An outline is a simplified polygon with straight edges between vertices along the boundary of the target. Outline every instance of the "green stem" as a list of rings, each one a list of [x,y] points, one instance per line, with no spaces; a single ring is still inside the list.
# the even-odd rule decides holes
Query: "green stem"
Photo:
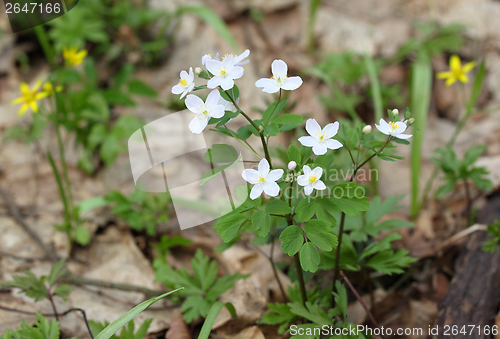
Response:
[[[332,283],[332,292],[335,292],[336,287],[335,286],[335,282],[338,280],[339,276],[340,256],[342,240],[344,231],[345,218],[345,214],[342,210],[341,215],[340,223],[339,227],[338,244],[336,251],[333,282]],[[358,171],[361,168],[373,158],[377,155],[382,153],[384,149],[393,138],[392,136],[389,136],[385,143],[383,145],[378,152],[376,152],[369,157],[359,165],[354,164],[355,168],[349,182],[353,182]],[[334,306],[334,297],[332,293],[331,305]]]
[[[307,301],[307,297],[304,280],[302,270],[300,263],[299,253],[297,252],[294,256],[294,260],[297,273],[297,276],[299,283],[303,306],[305,306]]]
[[[234,105],[251,125],[256,129],[259,134],[266,158],[269,164],[271,169],[273,168],[271,158],[270,156],[263,132],[260,131],[260,129],[250,117],[243,111],[241,109],[233,97],[228,91],[224,91],[228,96]]]

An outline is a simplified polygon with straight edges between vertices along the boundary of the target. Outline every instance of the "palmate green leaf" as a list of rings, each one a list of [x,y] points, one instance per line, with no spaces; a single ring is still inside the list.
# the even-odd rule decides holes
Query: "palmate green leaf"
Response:
[[[266,206],[266,212],[270,214],[283,215],[289,214],[293,211],[292,210],[288,204],[284,201],[276,198],[270,201]]]
[[[489,238],[486,241],[482,249],[485,251],[493,253],[495,251],[500,249],[500,224],[498,220],[494,220],[496,221],[494,223],[489,225],[488,228],[488,234]]]
[[[333,292],[334,298],[336,305],[342,313],[345,319],[346,317],[347,319],[347,313],[348,299],[347,292],[345,287],[340,281],[336,281],[335,284],[336,288],[336,292]]]
[[[191,264],[196,280],[201,283],[201,288],[205,291],[215,282],[217,275],[218,270],[216,261],[210,261],[208,256],[204,255],[202,250],[198,249],[195,254],[194,258],[191,260]]]
[[[474,145],[466,151],[463,162],[465,167],[468,167],[475,163],[484,152],[486,151],[487,147],[486,145]]]
[[[273,304],[268,304],[267,306],[270,312],[265,313],[262,317],[260,321],[261,324],[276,325],[281,324],[278,329],[278,334],[283,334],[284,332],[290,325],[292,323],[298,319],[297,315],[291,312],[290,307],[286,304],[278,303]]]
[[[182,290],[184,288],[180,288],[161,295],[155,298],[150,299],[138,305],[131,310],[120,317],[114,321],[97,335],[94,339],[109,339],[113,335],[126,324],[136,317],[138,315],[148,308],[153,304],[169,295],[178,291]]]
[[[403,237],[398,233],[392,233],[379,242],[375,242],[367,246],[363,251],[360,257],[360,259],[362,259],[377,253],[377,252],[381,252],[392,248],[391,243],[391,242],[397,240],[399,240]]]
[[[321,249],[325,251],[330,251],[338,245],[337,236],[331,232],[331,224],[324,220],[314,219],[316,220],[311,220],[305,225],[304,230],[306,234],[308,239],[315,245]]]
[[[281,246],[282,252],[291,256],[295,255],[301,248],[304,242],[303,231],[299,226],[295,225],[290,225],[282,232],[279,238],[282,242]]]
[[[404,273],[403,268],[407,267],[412,263],[419,260],[416,258],[408,257],[409,251],[401,249],[395,252],[392,250],[386,250],[378,253],[366,262],[365,266],[372,268],[378,272],[382,272],[389,275],[395,274],[399,274]]]
[[[300,248],[300,260],[301,266],[304,271],[309,271],[313,273],[317,271],[320,261],[320,256],[318,251],[315,245],[311,242],[307,242]]]
[[[37,320],[33,326],[24,319],[19,329],[13,330],[7,330],[0,338],[5,339],[60,339],[60,330],[58,321],[54,319],[50,321],[37,312],[36,314]]]
[[[299,221],[302,222],[307,222],[316,214],[317,218],[327,221],[333,226],[337,225],[336,224],[336,220],[332,215],[340,211],[334,203],[332,199],[325,197],[320,197],[316,198],[304,197],[298,204],[295,209],[295,212]]]
[[[240,214],[235,214],[231,215],[223,216],[216,221],[215,226],[217,228],[217,232],[222,239],[226,243],[230,241],[237,235],[239,230],[244,222],[248,219],[247,216]]]
[[[50,286],[54,285],[66,272],[65,266],[66,262],[66,259],[61,259],[60,261],[52,266],[50,273],[47,280]]]
[[[287,304],[290,308],[290,311],[294,314],[298,316],[306,319],[318,325],[333,325],[332,320],[321,307],[317,304],[313,304],[308,301],[305,307],[302,303],[298,302],[289,303]]]
[[[20,288],[20,293],[25,293],[28,297],[32,298],[37,302],[44,299],[48,296],[48,292],[46,288],[43,280],[36,277],[31,271],[25,270],[23,275],[16,275],[12,276],[13,280],[14,281],[4,282],[0,284],[3,286]]]
[[[360,192],[364,193],[364,189],[360,186],[351,182],[334,186],[332,189],[332,202],[342,211],[349,216],[360,216],[362,211],[366,211],[369,207],[369,198],[364,195],[360,197]]]
[[[252,216],[252,224],[255,230],[257,230],[260,237],[264,237],[268,235],[270,230],[271,224],[271,217],[268,213],[258,210],[257,209]]]

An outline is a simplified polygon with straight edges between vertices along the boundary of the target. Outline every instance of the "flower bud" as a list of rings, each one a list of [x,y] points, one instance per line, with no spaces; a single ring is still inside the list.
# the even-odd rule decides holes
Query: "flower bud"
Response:
[[[410,118],[408,121],[408,126],[410,126],[414,124],[415,120],[414,118]]]
[[[290,161],[288,164],[288,168],[291,172],[292,171],[297,167],[297,163],[294,161]]]
[[[200,67],[196,67],[195,70],[195,72],[198,76],[202,71],[202,69]]]
[[[370,134],[372,130],[372,127],[370,125],[366,125],[362,130],[363,133],[366,134]]]
[[[397,109],[393,109],[392,112],[395,118],[399,118],[399,110]]]
[[[263,133],[264,132],[264,128],[265,127],[261,126],[259,128],[259,133]]]
[[[292,181],[292,177],[288,174],[287,174],[286,178],[283,180],[288,183]]]

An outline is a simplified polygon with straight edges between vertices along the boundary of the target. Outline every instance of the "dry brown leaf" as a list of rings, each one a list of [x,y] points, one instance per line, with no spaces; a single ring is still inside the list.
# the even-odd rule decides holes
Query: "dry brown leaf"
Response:
[[[438,272],[433,275],[433,279],[432,281],[435,294],[436,301],[439,302],[446,294],[447,293],[450,282],[447,276],[442,273]]]
[[[234,339],[265,339],[265,337],[261,330],[256,326],[252,326],[252,327],[247,328],[242,331],[235,336]]]
[[[191,339],[191,335],[190,334],[187,326],[182,316],[179,316],[173,320],[170,324],[170,328],[166,333],[165,339]]]

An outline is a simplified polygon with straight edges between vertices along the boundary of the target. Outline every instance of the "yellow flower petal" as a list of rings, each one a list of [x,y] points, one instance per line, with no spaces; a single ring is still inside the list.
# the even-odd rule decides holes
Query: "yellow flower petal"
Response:
[[[30,104],[30,106],[33,112],[36,113],[38,112],[38,105],[36,101],[32,101]]]
[[[452,55],[450,58],[449,62],[451,71],[453,72],[457,72],[461,70],[461,63],[460,58],[456,55]]]
[[[38,79],[38,80],[35,85],[31,91],[34,92],[36,92],[40,87],[42,82],[41,79]]]
[[[18,98],[17,98],[11,101],[10,104],[14,105],[16,104],[23,103],[25,101],[24,97],[20,97]]]
[[[467,75],[464,74],[466,73],[461,73],[460,75],[459,73],[458,80],[461,81],[463,83],[468,83],[468,79],[469,80],[467,76]]]
[[[24,115],[29,107],[29,105],[25,103],[26,104],[23,104],[18,112],[18,116],[20,116]]]
[[[450,86],[458,80],[453,76],[451,77],[449,77],[446,82],[446,86]]]
[[[21,92],[24,94],[29,93],[30,91],[30,89],[27,83],[23,82],[21,82],[20,87]]]
[[[476,66],[476,62],[474,61],[468,63],[463,67],[462,71],[465,73],[469,72],[471,70]]]
[[[444,71],[446,72],[441,72],[437,73],[437,76],[435,76],[439,79],[446,79],[452,76],[453,74],[453,73],[449,71]]]

